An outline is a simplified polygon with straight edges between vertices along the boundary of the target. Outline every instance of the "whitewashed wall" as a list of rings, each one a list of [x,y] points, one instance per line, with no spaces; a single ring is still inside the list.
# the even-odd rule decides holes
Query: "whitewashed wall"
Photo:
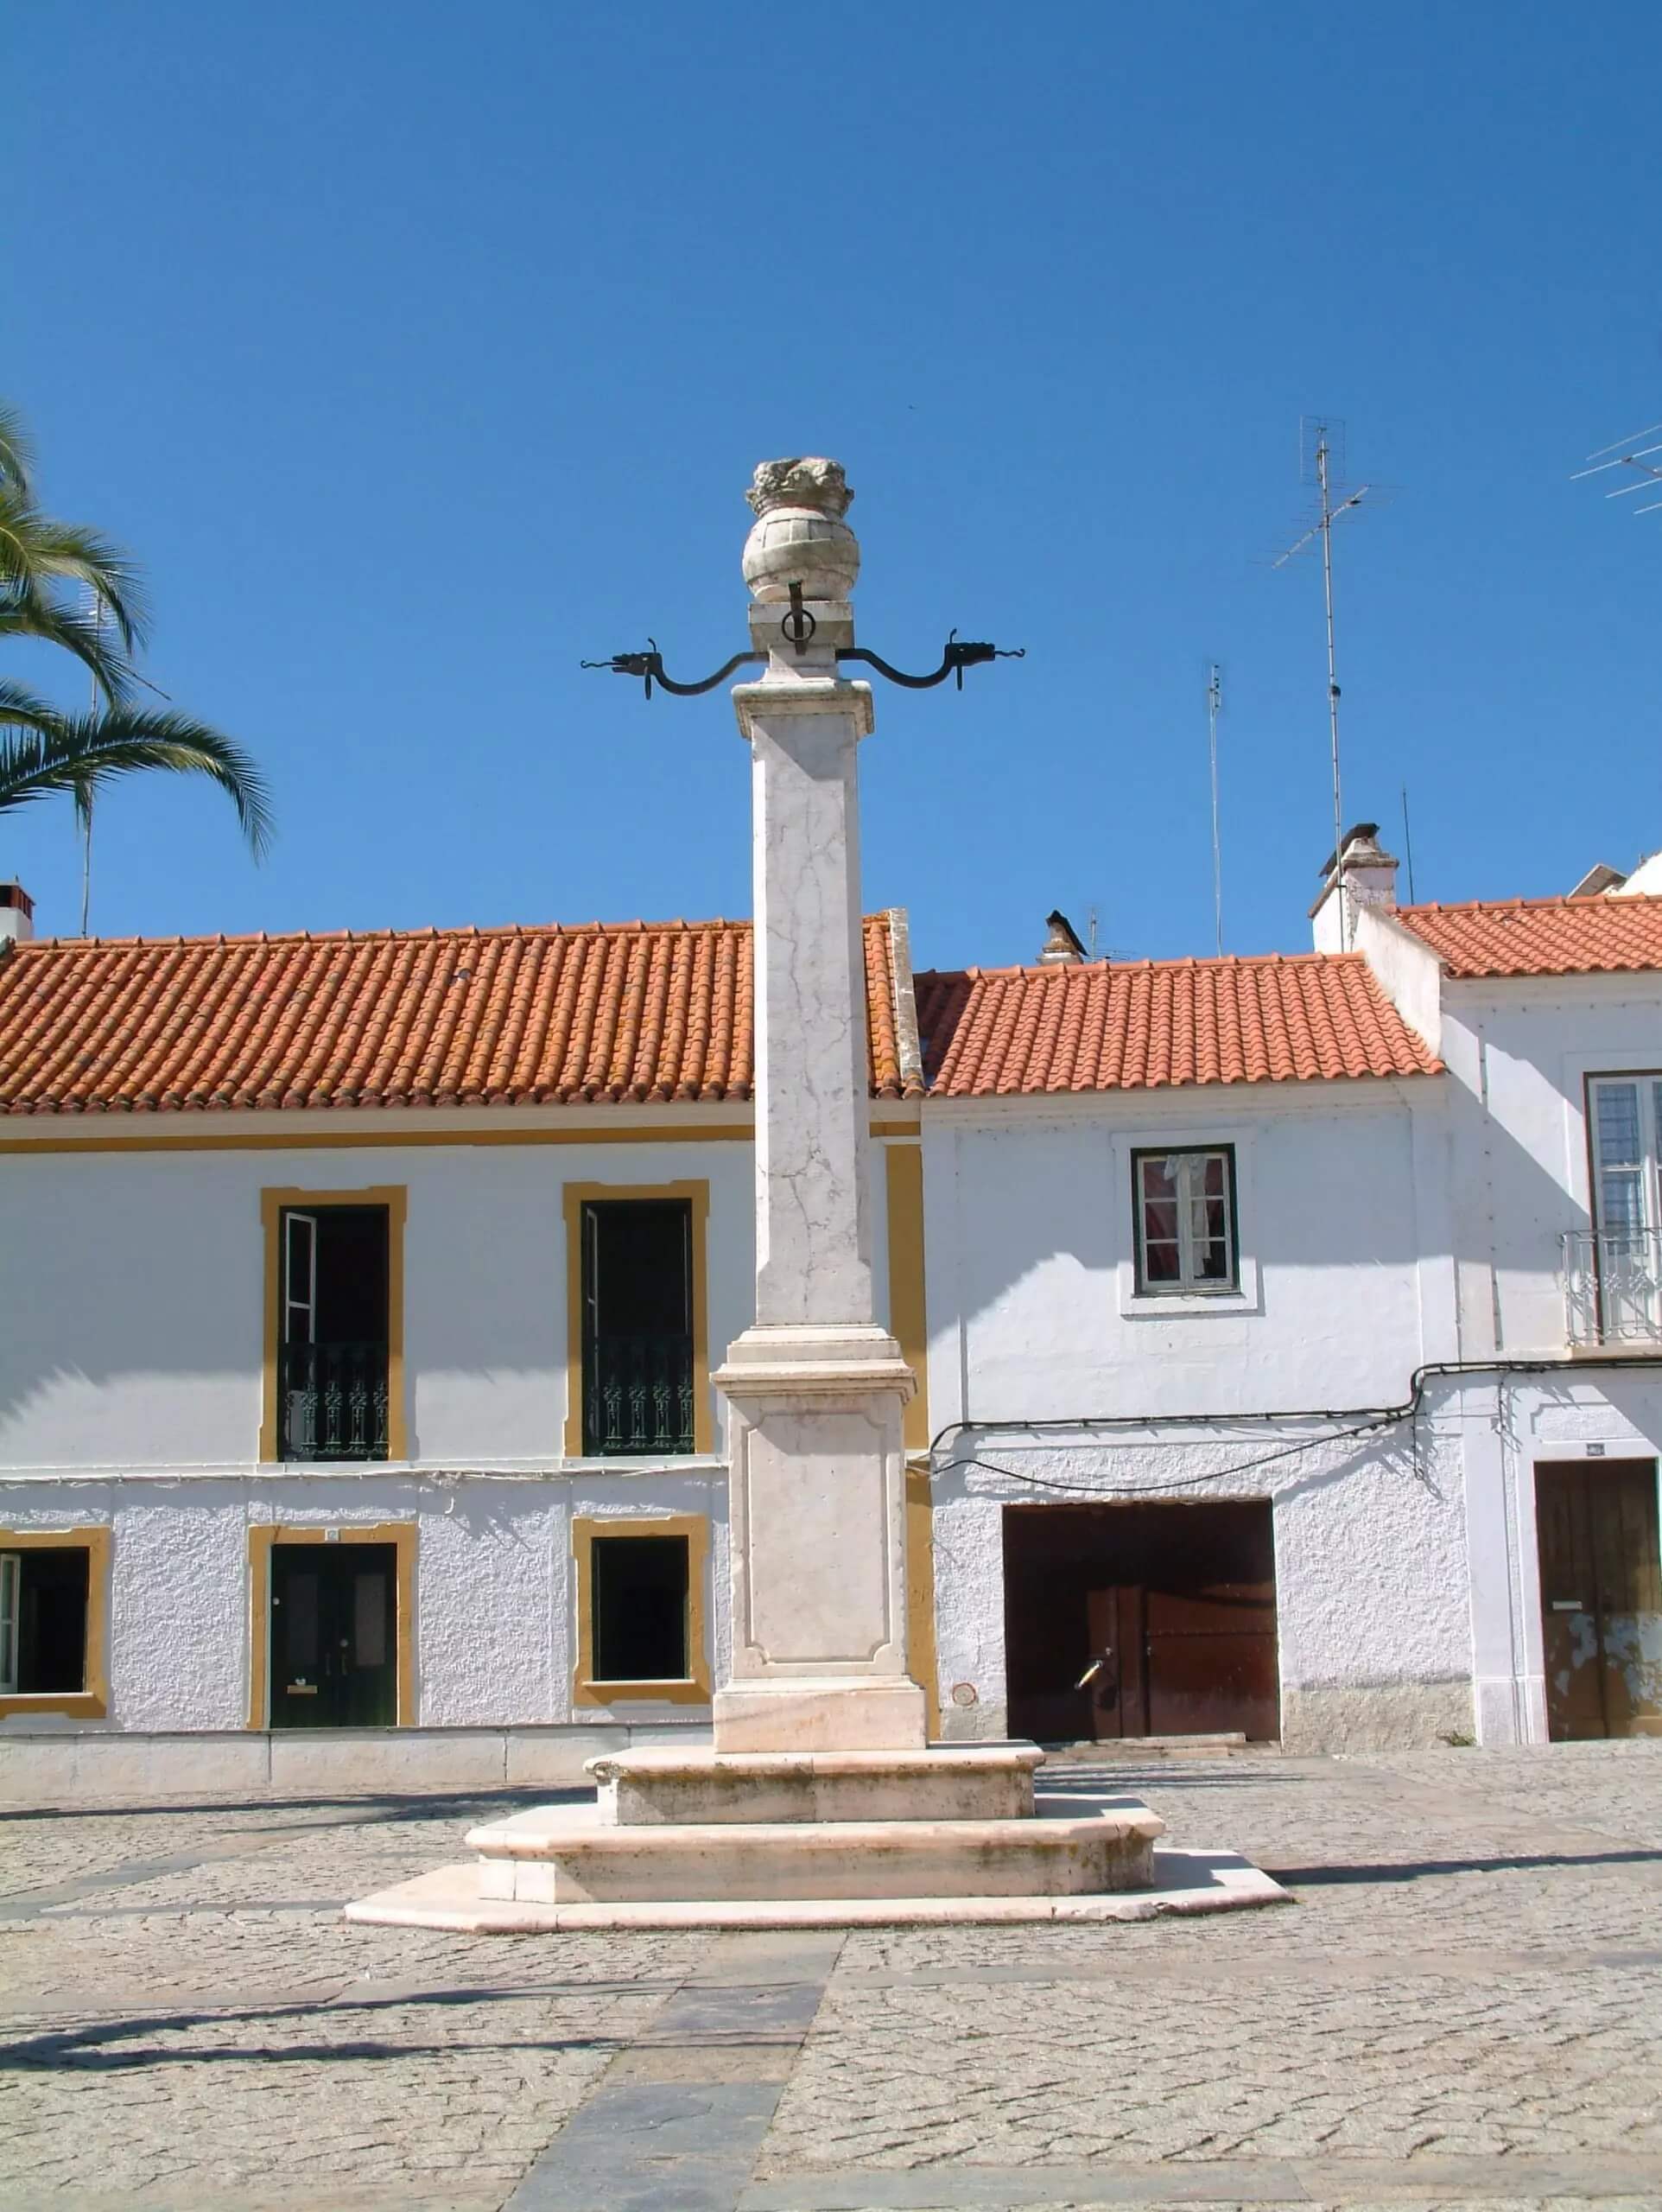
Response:
[[[1443,1049],[1453,1081],[1450,1122],[1455,1148],[1461,1338],[1463,1356],[1563,1354],[1567,1338],[1558,1273],[1562,1232],[1591,1228],[1591,1208],[1584,1102],[1587,1075],[1662,1067],[1662,976],[1637,975],[1504,979],[1443,984]]]
[[[48,1151],[0,1159],[0,1235],[19,1288],[0,1337],[0,1527],[111,1526],[113,1532],[109,1720],[76,1723],[48,1713],[0,1721],[0,1733],[242,1730],[248,1713],[248,1529],[251,1525],[417,1522],[416,1659],[418,1725],[429,1728],[684,1722],[685,1712],[643,1701],[573,1713],[575,1605],[572,1516],[699,1511],[711,1516],[707,1630],[718,1673],[726,1673],[728,1640],[726,1476],[719,1407],[715,1458],[645,1465],[564,1460],[568,1331],[564,1185],[708,1181],[707,1334],[713,1363],[754,1314],[752,1149],[749,1141],[429,1144],[167,1153]],[[291,1471],[257,1465],[265,1318],[262,1189],[351,1190],[382,1185],[405,1186],[405,1357],[412,1459],[407,1464]],[[872,1207],[880,1312],[888,1279],[882,1147],[873,1147]]]
[[[263,1187],[349,1190],[385,1184],[407,1187],[404,1341],[412,1462],[428,1465],[559,1465],[566,1409],[567,1276],[562,1189],[567,1181],[636,1185],[699,1179],[710,1182],[707,1263],[710,1344],[716,1355],[753,1314],[752,1156],[748,1142],[390,1146],[347,1150],[13,1154],[0,1162],[0,1232],[18,1285],[0,1339],[0,1468],[245,1468],[257,1463],[263,1334]]]
[[[937,1637],[945,1730],[955,1736],[999,1737],[1008,1731],[1001,1533],[1004,1506],[1145,1496],[1156,1503],[1189,1500],[1266,1497],[1272,1501],[1283,1741],[1289,1749],[1355,1749],[1435,1741],[1443,1733],[1473,1732],[1471,1648],[1459,1449],[1434,1421],[1422,1423],[1418,1465],[1405,1433],[1359,1441],[1324,1440],[1317,1425],[1222,1426],[1176,1442],[1145,1433],[1105,1442],[1080,1433],[1037,1440],[973,1433],[968,1446],[1008,1474],[958,1465],[943,1452],[936,1484]],[[1251,1466],[1293,1444],[1313,1447],[1270,1466]],[[967,1707],[953,1700],[966,1685],[977,1694]]]
[[[934,1421],[1149,1412],[1164,1414],[1361,1404],[1399,1398],[1411,1369],[1447,1339],[1448,1196],[1440,1136],[1444,1085],[1424,1077],[1414,1082],[1228,1087],[1124,1094],[1076,1102],[1014,1101],[994,1110],[935,1110],[925,1133],[926,1259],[930,1318],[930,1404]],[[1219,1144],[1235,1145],[1242,1278],[1239,1295],[1138,1298],[1133,1271],[1131,1153],[1137,1148]]]
[[[1416,1368],[1454,1351],[1445,1084],[1419,1082],[1231,1087],[935,1112],[924,1136],[932,1422],[1035,1421],[1057,1426],[1024,1435],[973,1427],[944,1438],[936,1457],[937,1610],[942,1706],[955,1732],[999,1735],[1006,1728],[1001,1520],[1004,1503],[1044,1500],[1035,1478],[1088,1498],[1126,1497],[1176,1482],[1184,1497],[1272,1498],[1285,1741],[1301,1746],[1421,1741],[1472,1726],[1471,1640],[1458,1444],[1425,1426],[1418,1467],[1403,1434],[1345,1443],[1320,1421],[1232,1423],[1230,1414],[1370,1408],[1404,1401]],[[1137,1148],[1227,1143],[1236,1147],[1241,1287],[1234,1298],[1139,1299],[1134,1279],[1130,1154]],[[1109,1440],[1069,1427],[1082,1415],[1218,1415],[1202,1430],[1126,1429]],[[950,1465],[973,1452],[1012,1470],[1011,1477]],[[1262,1470],[1246,1465],[1285,1446],[1316,1446]]]
[[[707,1619],[711,1658],[726,1669],[727,1557],[726,1475],[678,1473],[665,1468],[608,1475],[597,1469],[568,1478],[454,1481],[377,1474],[166,1484],[156,1480],[49,1486],[0,1480],[0,1523],[32,1530],[93,1524],[112,1529],[109,1721],[73,1724],[56,1715],[15,1716],[0,1726],[6,1732],[101,1726],[151,1732],[239,1730],[247,1724],[250,1639],[249,1529],[256,1525],[333,1526],[411,1521],[416,1529],[415,1656],[417,1726],[433,1727],[679,1720],[686,1716],[672,1707],[630,1699],[615,1709],[572,1707],[576,1575],[569,1535],[573,1516],[700,1513],[711,1519]]]

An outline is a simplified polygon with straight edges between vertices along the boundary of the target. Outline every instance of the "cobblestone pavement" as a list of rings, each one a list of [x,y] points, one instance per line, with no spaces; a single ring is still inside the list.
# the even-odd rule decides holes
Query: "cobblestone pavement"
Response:
[[[463,1827],[527,1801],[504,1797],[177,1802],[0,1815],[0,2205],[195,2212],[1089,2212],[1106,2205],[1522,2212],[1662,2209],[1662,1744],[1321,1761],[1261,1755],[1117,1763],[1113,1784],[1147,1797],[1181,1844],[1240,1848],[1291,1888],[1297,1906],[1184,1921],[1037,1929],[468,1938],[346,1925],[339,1904],[456,1855]]]

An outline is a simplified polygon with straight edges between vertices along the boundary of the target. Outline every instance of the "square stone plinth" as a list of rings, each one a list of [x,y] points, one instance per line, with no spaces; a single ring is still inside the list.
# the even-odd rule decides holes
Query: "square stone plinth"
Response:
[[[727,1753],[703,1749],[652,1748],[604,1754],[586,1763],[598,1785],[600,1821],[613,1826],[905,1821],[995,1821],[1028,1818],[1034,1813],[1034,1775],[1044,1755],[1032,1744],[939,1745],[918,1751]]]

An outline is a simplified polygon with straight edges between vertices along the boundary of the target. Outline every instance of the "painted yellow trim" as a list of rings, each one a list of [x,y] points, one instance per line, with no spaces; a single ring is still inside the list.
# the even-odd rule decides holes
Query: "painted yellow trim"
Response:
[[[338,1529],[338,1541],[352,1544],[390,1543],[396,1547],[396,1726],[410,1726],[416,1722],[415,1609],[417,1525],[414,1521],[371,1524],[256,1524],[248,1529],[249,1648],[249,1729],[263,1732],[270,1727],[269,1707],[270,1554],[275,1544],[320,1544],[328,1540],[331,1525]]]
[[[903,1412],[903,1438],[908,1461],[905,1482],[908,1656],[910,1672],[924,1690],[929,1735],[939,1734],[940,1718],[937,1697],[932,1508],[929,1465],[912,1464],[916,1456],[927,1454],[930,1434],[928,1395],[928,1345],[924,1252],[922,1144],[891,1144],[885,1150],[890,1329],[917,1378],[917,1389]]]
[[[361,1128],[308,1129],[294,1133],[203,1131],[171,1135],[65,1135],[57,1133],[28,1137],[0,1137],[0,1156],[74,1153],[196,1153],[253,1151],[345,1150],[442,1146],[477,1147],[559,1145],[669,1144],[753,1141],[752,1122],[732,1124],[701,1123],[501,1128],[430,1128],[395,1126],[377,1131]],[[870,1132],[873,1138],[917,1136],[920,1123],[915,1119],[873,1121]],[[314,1116],[331,1109],[314,1109]]]
[[[641,1699],[680,1705],[706,1705],[711,1700],[710,1657],[706,1643],[706,1593],[710,1526],[705,1515],[686,1514],[628,1517],[574,1516],[572,1522],[572,1545],[576,1570],[576,1652],[573,1686],[573,1705],[587,1707]],[[591,1663],[593,1618],[593,1545],[597,1537],[684,1535],[688,1546],[688,1644],[690,1675],[684,1680],[607,1681],[593,1678]]]
[[[84,1548],[88,1554],[88,1586],[82,1691],[0,1695],[0,1719],[30,1713],[50,1713],[74,1719],[105,1719],[109,1712],[108,1663],[112,1532],[107,1524],[74,1526],[60,1529],[0,1529],[0,1550]]]
[[[281,1214],[285,1208],[301,1207],[316,1211],[340,1205],[383,1205],[387,1209],[389,1227],[388,1354],[388,1460],[403,1462],[409,1458],[404,1359],[404,1238],[408,1195],[406,1186],[388,1185],[354,1190],[305,1190],[270,1186],[260,1192],[264,1258],[264,1311],[261,1423],[258,1452],[262,1464],[278,1464],[278,1402],[277,1374],[282,1308]]]
[[[390,1129],[381,1134],[358,1129],[287,1135],[265,1133],[77,1137],[0,1138],[0,1155],[73,1153],[338,1150],[427,1146],[522,1146],[636,1143],[751,1142],[754,1134],[752,1124],[719,1125],[696,1123],[683,1127],[661,1124],[641,1128],[612,1128],[498,1129]]]
[[[589,1201],[686,1200],[691,1208],[694,1365],[694,1455],[708,1456],[714,1452],[714,1417],[708,1377],[707,1241],[709,1195],[708,1180],[698,1179],[651,1185],[568,1183],[562,1187],[567,1256],[567,1409],[563,1438],[564,1457],[573,1459],[583,1458],[581,1208]]]

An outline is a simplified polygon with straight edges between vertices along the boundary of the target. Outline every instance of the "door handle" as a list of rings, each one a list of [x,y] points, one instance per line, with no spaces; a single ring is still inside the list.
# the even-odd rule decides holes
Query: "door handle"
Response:
[[[1075,1684],[1075,1689],[1082,1689],[1088,1687],[1112,1660],[1113,1649],[1110,1646],[1104,1648],[1103,1651],[1091,1661]]]

